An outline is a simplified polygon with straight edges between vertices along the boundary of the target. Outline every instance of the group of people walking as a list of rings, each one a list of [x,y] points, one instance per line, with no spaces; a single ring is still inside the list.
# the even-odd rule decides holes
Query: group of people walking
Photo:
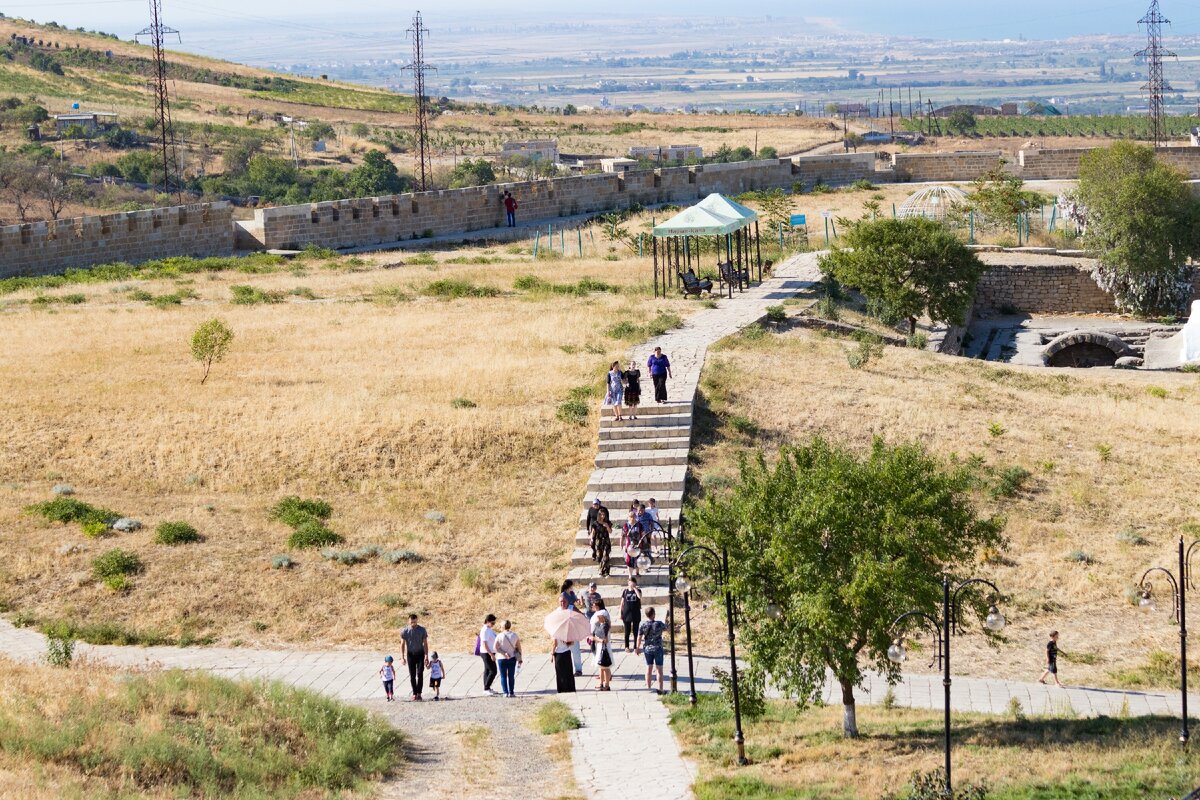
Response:
[[[652,497],[645,504],[634,498],[621,527],[620,546],[628,577],[640,577],[639,559],[643,554],[653,563],[652,543],[654,534],[662,532],[656,500]],[[613,527],[610,510],[596,497],[588,510],[585,524],[589,537],[592,559],[597,562],[601,577],[610,576]]]
[[[630,361],[627,369],[622,370],[619,361],[613,361],[606,377],[606,393],[604,403],[614,408],[614,420],[619,421],[625,420],[625,409],[629,410],[629,419],[636,419],[641,397],[641,372],[635,361]],[[653,383],[656,402],[660,404],[667,402],[666,380],[672,376],[670,360],[662,351],[661,347],[657,347],[647,361],[647,368]]]

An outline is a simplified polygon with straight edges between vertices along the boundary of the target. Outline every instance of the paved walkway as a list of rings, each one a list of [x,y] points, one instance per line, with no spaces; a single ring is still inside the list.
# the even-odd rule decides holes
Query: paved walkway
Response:
[[[635,348],[633,358],[642,366],[653,348],[660,345],[672,360],[673,377],[668,383],[669,405],[656,406],[649,377],[644,377],[645,404],[636,422],[615,424],[610,413],[602,418],[596,470],[591,476],[580,517],[591,498],[601,494],[616,517],[634,499],[659,498],[663,521],[677,521],[683,497],[694,397],[709,345],[764,317],[766,308],[810,287],[819,277],[814,253],[790,258],[763,284],[693,315],[683,327]],[[584,728],[572,734],[574,771],[580,790],[591,800],[629,796],[628,775],[612,765],[627,760],[631,741],[641,750],[654,753],[654,770],[639,777],[639,791],[651,779],[655,796],[667,800],[689,800],[696,769],[683,758],[667,724],[667,709],[645,688],[643,659],[619,649],[614,654],[614,692],[595,693],[595,668],[585,656],[585,677],[577,679],[578,693],[561,696],[583,720]],[[76,657],[121,667],[202,669],[228,678],[273,680],[355,702],[378,700],[382,693],[377,673],[383,653],[355,651],[273,651],[253,649],[95,646],[79,644]],[[952,684],[951,706],[954,710],[1006,714],[1014,697],[1027,714],[1128,715],[1179,715],[1179,694],[1048,686],[1032,683],[959,677]],[[442,695],[457,698],[481,695],[481,663],[475,655],[443,654],[447,672]],[[897,706],[941,710],[943,693],[939,675],[908,674],[891,692]],[[30,662],[44,659],[47,644],[41,634],[0,621],[0,651],[13,660]],[[517,679],[518,695],[552,695],[555,681],[549,655],[532,651]],[[584,583],[599,576],[580,525],[571,576]],[[660,563],[643,578],[647,606],[666,607],[666,570]],[[711,668],[725,664],[724,658],[696,658],[696,691],[717,691]],[[856,694],[863,705],[883,703],[888,686],[875,675]],[[623,584],[623,568],[613,567],[614,575],[600,589],[608,599],[616,599]],[[689,690],[682,641],[676,663],[679,691]],[[831,682],[825,690],[826,703],[840,704],[840,691]],[[407,672],[398,666],[397,696],[406,696]],[[1200,709],[1200,695],[1188,701]]]

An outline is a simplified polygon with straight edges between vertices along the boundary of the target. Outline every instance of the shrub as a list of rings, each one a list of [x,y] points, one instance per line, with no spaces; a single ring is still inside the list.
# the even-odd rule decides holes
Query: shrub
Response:
[[[84,532],[91,536],[100,535],[108,531],[112,523],[123,516],[117,512],[93,506],[87,503],[65,496],[59,496],[52,500],[30,505],[25,508],[26,513],[39,515],[48,520],[64,523],[77,522],[83,526]]]
[[[897,704],[894,689],[892,686],[888,686],[880,704],[883,709],[889,711],[895,709]]]
[[[736,415],[729,418],[727,423],[731,429],[738,433],[748,436],[754,436],[758,431],[758,427],[756,423],[748,417],[741,415]]]
[[[288,548],[297,549],[319,547],[326,547],[344,542],[344,538],[317,520],[309,520],[299,524],[288,538]]]
[[[320,499],[303,499],[297,496],[287,496],[274,505],[269,513],[272,518],[294,528],[306,522],[326,520],[332,515],[332,505]]]
[[[395,594],[385,594],[379,598],[380,603],[386,607],[394,609],[405,606],[406,602],[402,596]]]
[[[1119,542],[1135,546],[1143,546],[1149,544],[1150,541],[1133,529],[1129,528],[1118,533],[1116,537]]]
[[[232,296],[231,303],[238,305],[252,305],[278,303],[283,300],[283,293],[264,290],[247,285],[232,285],[230,289]]]
[[[908,794],[901,796],[900,800],[987,800],[988,794],[986,787],[972,784],[964,786],[961,783],[953,789],[953,796],[948,796],[945,792],[945,774],[940,768],[926,773],[914,772],[910,779],[910,790]]]
[[[928,344],[928,339],[926,334],[922,333],[916,333],[907,337],[906,342],[907,347],[914,349],[925,350]]]
[[[860,369],[866,366],[872,361],[882,357],[884,344],[880,337],[869,335],[859,336],[857,347],[846,355],[849,366],[853,369]]]
[[[193,526],[185,522],[175,521],[177,522],[164,522],[159,524],[156,529],[155,539],[156,543],[172,546],[182,544],[202,541],[202,537]]]
[[[765,687],[765,672],[761,669],[752,666],[739,673],[739,697],[741,714],[748,719],[758,719],[766,713]],[[718,667],[714,667],[711,672],[721,688],[722,694],[731,709],[733,706],[733,685],[730,673]]]
[[[1146,388],[1146,392],[1153,397],[1161,399],[1165,399],[1169,397],[1170,393],[1166,388],[1155,385],[1151,385]]]
[[[555,700],[544,703],[538,710],[536,716],[536,724],[539,732],[545,735],[552,735],[582,728],[582,721],[572,713],[568,706],[560,701]]]
[[[832,295],[826,294],[820,298],[816,305],[816,313],[820,318],[835,322],[839,320],[840,316],[840,309],[838,305],[838,301]]]
[[[784,306],[780,305],[771,305],[766,308],[766,317],[768,321],[777,323],[785,321],[787,318],[787,312]]]
[[[863,191],[866,190],[873,190],[878,188],[868,180],[864,178],[854,181],[849,188],[853,190]]]
[[[998,438],[1003,436],[1006,434],[1007,430],[1002,424],[996,421],[991,421],[988,426],[988,433],[994,438]]]
[[[1113,449],[1110,444],[1102,443],[1097,445],[1097,450],[1100,461],[1106,463],[1111,460]]]
[[[1026,482],[1031,476],[1030,471],[1020,466],[1013,466],[1003,469],[998,475],[995,483],[992,487],[991,493],[994,498],[1009,498],[1015,496],[1024,486]]]
[[[1070,552],[1064,556],[1064,560],[1069,562],[1080,563],[1086,565],[1091,565],[1096,563],[1095,558],[1090,554],[1082,550],[1077,549]]]
[[[52,667],[69,668],[73,660],[73,655],[76,643],[73,633],[68,625],[60,622],[49,626],[45,633],[47,640],[47,653],[46,660]]]
[[[92,566],[93,575],[107,586],[115,591],[122,591],[130,587],[128,577],[141,572],[143,568],[143,564],[136,554],[115,547],[94,559]]]
[[[394,550],[383,551],[379,554],[381,559],[390,564],[405,563],[416,563],[422,561],[423,557],[415,551],[406,549]]]
[[[586,424],[589,414],[589,406],[582,400],[572,398],[560,403],[556,411],[556,417],[561,421],[570,424],[582,425]]]
[[[193,333],[191,341],[191,353],[193,358],[204,365],[204,369],[201,384],[205,383],[213,364],[222,361],[227,353],[234,337],[233,332],[225,322],[218,318],[212,318],[201,324]]]
[[[477,404],[473,401],[466,398],[459,397],[453,399],[451,402],[451,407],[459,409],[468,409],[477,407]]]
[[[475,298],[487,298],[499,296],[501,292],[495,287],[479,285],[460,279],[442,279],[427,284],[421,292],[425,295],[442,299],[457,299],[470,297]]]
[[[286,554],[278,554],[272,557],[272,569],[288,569],[295,566],[295,562]]]

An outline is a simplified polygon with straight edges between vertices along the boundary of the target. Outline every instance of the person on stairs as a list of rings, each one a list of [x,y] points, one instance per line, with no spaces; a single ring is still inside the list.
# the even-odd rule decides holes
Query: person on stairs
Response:
[[[613,361],[606,378],[607,389],[604,404],[614,408],[614,421],[623,421],[622,408],[624,396],[624,374],[620,368],[620,361]]]
[[[611,549],[611,540],[612,526],[608,518],[607,508],[600,507],[599,512],[592,520],[589,525],[589,530],[593,561],[598,562],[600,575],[607,578],[610,573]]]
[[[642,614],[641,612],[642,594],[635,578],[630,577],[626,588],[622,593],[620,609],[620,614],[624,629],[624,650],[629,652],[631,636],[636,643],[636,637]]]
[[[653,354],[649,358],[647,364],[655,389],[655,399],[658,404],[667,403],[667,393],[666,382],[668,378],[673,377],[669,358],[663,353],[661,347],[656,347]]]
[[[571,646],[578,643],[551,638],[551,649],[550,658],[553,663],[556,681],[556,692],[561,693],[572,693],[576,691],[574,674],[572,668],[572,653]],[[569,608],[566,596],[560,595],[560,608],[565,609]]]
[[[579,600],[577,595],[573,588],[574,584],[572,579],[568,579],[563,582],[560,591],[560,598],[567,600],[567,607],[578,613],[582,613],[579,607]],[[575,676],[582,676],[582,655],[579,642],[573,642],[571,646],[571,652]]]
[[[591,602],[592,637],[599,682],[598,691],[611,691],[612,668],[613,662],[610,646],[611,619],[602,598],[597,594]]]
[[[630,419],[637,420],[637,412],[640,401],[640,381],[641,373],[635,361],[631,360],[623,374],[625,382],[624,398],[626,406],[631,413]]]

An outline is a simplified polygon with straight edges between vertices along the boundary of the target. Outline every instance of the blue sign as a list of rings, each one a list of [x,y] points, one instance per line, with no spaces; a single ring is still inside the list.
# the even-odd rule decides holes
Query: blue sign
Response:
[[[793,227],[806,225],[806,215],[802,214],[797,215],[791,215],[790,219],[790,223]]]

